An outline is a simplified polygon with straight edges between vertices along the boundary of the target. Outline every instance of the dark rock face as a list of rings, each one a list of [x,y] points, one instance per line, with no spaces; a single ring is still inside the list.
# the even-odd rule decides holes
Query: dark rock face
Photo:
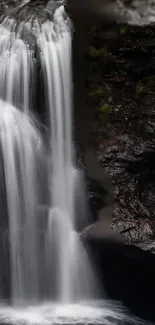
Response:
[[[98,153],[98,157],[102,166],[107,170],[115,189],[115,209],[113,215],[113,228],[121,233],[126,243],[134,243],[138,245],[143,243],[143,247],[151,244],[154,239],[155,205],[154,203],[155,191],[155,170],[154,166],[155,152],[155,127],[154,123],[155,115],[155,102],[154,95],[155,91],[154,72],[154,53],[155,49],[154,38],[154,26],[147,28],[125,28],[121,31],[123,35],[120,37],[118,49],[109,50],[102,41],[101,33],[94,35],[93,45],[97,49],[94,56],[89,54],[87,59],[88,61],[87,79],[88,89],[88,102],[91,108],[93,107],[96,112],[94,131],[92,138],[97,139]],[[110,137],[106,140],[107,135]]]
[[[129,232],[124,232],[125,237],[129,243],[135,242],[143,242],[154,238],[154,231],[155,209],[154,201],[155,195],[155,176],[154,178],[155,171],[153,163],[155,156],[154,144],[155,146],[154,129],[152,123],[155,113],[153,110],[153,103],[151,103],[152,113],[150,108],[147,117],[147,109],[140,113],[136,107],[135,109],[138,116],[131,112],[128,105],[124,111],[122,117],[123,123],[123,127],[121,125],[114,126],[114,137],[102,161],[103,165],[107,167],[109,174],[115,185],[115,199],[114,224],[115,228],[123,231],[127,229],[132,228]],[[136,129],[134,133],[134,128],[137,129],[141,123],[142,131],[141,135]],[[116,111],[116,118],[115,122],[117,123],[117,119],[121,119],[120,115],[118,116]],[[125,110],[127,113],[127,122],[124,120]],[[151,119],[149,116],[151,113]]]
[[[155,322],[154,298],[155,286],[155,257],[153,254],[144,251],[139,248],[132,246],[122,245],[114,241],[108,240],[98,240],[87,243],[87,248],[92,259],[98,271],[98,276],[99,276],[110,299],[122,301],[136,316],[143,318],[152,322]]]

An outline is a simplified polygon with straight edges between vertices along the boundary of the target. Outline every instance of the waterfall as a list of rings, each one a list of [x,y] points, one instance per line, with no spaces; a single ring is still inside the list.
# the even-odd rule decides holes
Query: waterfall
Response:
[[[4,174],[6,200],[3,204],[6,208],[9,238],[11,274],[11,292],[13,304],[23,303],[29,298],[37,300],[39,296],[39,271],[38,267],[39,259],[37,225],[37,215],[36,210],[39,198],[38,179],[37,171],[42,152],[41,140],[39,134],[34,125],[33,119],[30,117],[29,110],[32,103],[31,88],[34,90],[33,79],[35,62],[33,56],[33,52],[22,38],[23,31],[28,28],[28,24],[21,23],[18,27],[12,19],[6,18],[0,26],[0,97],[4,100],[0,100],[0,136],[1,154],[4,167],[0,174]]]
[[[24,41],[25,34],[30,35],[30,23],[26,23],[22,22],[18,25],[13,19],[6,18],[0,26],[0,74],[1,78],[0,89],[0,98],[1,98],[14,105],[18,108],[22,108],[27,113],[33,106],[33,94],[35,87],[35,72],[36,64],[34,56],[34,51],[30,47],[27,42],[27,40]]]
[[[40,51],[41,64],[44,77],[47,102],[47,106],[49,113],[51,137],[51,159],[52,163],[51,196],[51,208],[49,216],[49,223],[47,231],[46,241],[47,249],[47,261],[51,260],[51,252],[55,250],[54,256],[57,267],[55,283],[58,300],[63,301],[72,301],[86,297],[90,297],[93,279],[93,276],[88,264],[87,257],[78,235],[75,231],[75,214],[76,186],[78,176],[78,171],[74,166],[74,152],[72,134],[72,82],[71,59],[71,52],[72,44],[70,24],[69,20],[65,15],[64,8],[61,6],[56,12],[54,16],[53,22],[48,21],[43,24],[41,32],[38,38],[38,44]],[[52,262],[50,274],[52,274]],[[49,268],[50,263],[48,263],[48,272]],[[85,254],[85,260],[82,258]]]
[[[12,18],[5,17],[0,26],[0,144],[5,186],[7,213],[7,220],[9,236],[11,273],[11,293],[13,305],[24,304],[31,304],[43,299],[69,303],[86,299],[93,298],[95,285],[95,278],[89,263],[88,257],[76,231],[75,209],[77,196],[83,181],[80,171],[75,167],[75,152],[73,143],[72,126],[72,45],[71,24],[62,5],[54,13],[52,21],[48,20],[42,23],[38,20],[32,20],[17,22]],[[36,126],[35,120],[31,112],[35,110],[35,103],[34,98],[37,94],[36,78],[38,65],[41,70],[41,82],[44,93],[41,97],[45,98],[44,107],[49,117],[48,129],[48,155],[43,159],[45,152],[41,135]],[[38,210],[43,190],[48,187],[50,201],[45,218],[44,229],[39,229]],[[38,176],[46,168],[48,175],[48,184],[44,184],[43,177]],[[44,159],[43,170],[40,166]],[[33,41],[30,45],[29,38]]]
[[[37,167],[38,161],[40,155],[41,145],[39,136],[27,114],[23,114],[14,107],[6,102],[0,101],[0,134],[1,154],[3,158],[5,181],[7,201],[7,205],[10,241],[12,288],[12,298],[14,303],[18,303],[22,298],[22,301],[29,297],[37,299],[39,295],[38,288],[38,258],[37,231],[37,221],[36,208],[38,201]]]

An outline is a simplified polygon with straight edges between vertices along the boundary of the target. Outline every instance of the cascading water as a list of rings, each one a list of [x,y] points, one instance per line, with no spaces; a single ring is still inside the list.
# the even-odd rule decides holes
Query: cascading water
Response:
[[[10,103],[14,105],[18,108],[22,108],[24,111],[28,112],[33,106],[33,94],[35,87],[35,65],[34,52],[29,46],[22,38],[26,34],[30,35],[30,24],[22,22],[18,25],[11,19],[5,18],[4,22],[0,26],[0,73],[1,77],[0,90],[0,97]]]
[[[38,202],[37,175],[37,166],[41,148],[39,135],[28,116],[20,112],[14,107],[7,103],[0,101],[0,131],[1,135],[0,139],[1,149],[1,153],[3,158],[7,203],[10,242],[12,287],[12,297],[14,303],[24,302],[27,297],[35,299],[39,297],[38,286],[39,281],[38,272],[38,262],[37,227],[37,222],[36,207]]]
[[[10,246],[11,280],[11,292],[13,304],[23,303],[29,298],[37,300],[39,296],[38,245],[37,224],[37,216],[36,209],[38,204],[39,196],[37,168],[41,155],[41,142],[40,137],[28,112],[31,103],[31,92],[29,89],[33,84],[34,61],[33,57],[33,53],[22,39],[23,27],[27,29],[28,25],[21,24],[17,31],[17,26],[14,21],[6,18],[0,26],[0,97],[6,101],[0,101],[0,134],[1,152],[4,169],[4,178],[6,190],[6,202],[3,203],[7,205],[7,221],[9,230]],[[24,113],[16,109],[20,107]],[[13,103],[16,107],[12,106]]]
[[[60,7],[56,12],[54,16],[53,22],[48,21],[43,24],[41,33],[38,38],[38,45],[40,49],[41,64],[43,71],[46,88],[47,98],[47,103],[50,119],[51,138],[52,182],[52,187],[51,191],[52,199],[51,203],[52,207],[49,217],[49,226],[47,232],[47,259],[49,262],[51,255],[52,247],[55,247],[55,253],[52,258],[56,257],[57,272],[56,283],[58,300],[65,301],[72,301],[86,297],[90,297],[93,282],[92,273],[88,265],[87,257],[84,262],[83,255],[86,255],[79,238],[75,231],[75,207],[76,191],[75,191],[78,173],[74,166],[73,158],[72,121],[72,93],[71,50],[71,33],[69,20],[65,17],[64,8]],[[54,241],[53,232],[56,232]],[[51,267],[50,274],[52,274],[52,262]]]
[[[75,230],[75,216],[76,184],[79,179],[79,172],[74,166],[74,154],[72,134],[72,111],[71,32],[70,22],[65,13],[63,5],[55,13],[52,20],[41,23],[35,20],[31,31],[31,19],[27,22],[15,23],[14,19],[5,18],[0,27],[0,96],[4,101],[0,101],[0,109],[1,151],[4,168],[4,177],[5,181],[10,244],[11,275],[12,289],[12,299],[14,304],[21,303],[29,303],[42,298],[47,299],[52,299],[63,302],[72,302],[86,298],[93,297],[94,287],[94,276],[89,264],[88,258],[78,235]],[[29,111],[33,106],[33,94],[35,94],[35,74],[36,62],[33,45],[29,46],[27,42],[27,37],[32,31],[37,47],[37,59],[42,71],[42,82],[44,86],[47,110],[49,118],[50,141],[49,146],[50,150],[49,178],[50,207],[40,244],[40,229],[38,229],[37,208],[40,204],[39,199],[40,189],[43,185],[38,182],[38,167],[40,163],[43,147],[39,133],[35,128]]]

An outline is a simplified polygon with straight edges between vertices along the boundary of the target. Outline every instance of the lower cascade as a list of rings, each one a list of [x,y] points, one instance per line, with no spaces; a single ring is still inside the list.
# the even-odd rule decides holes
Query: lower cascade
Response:
[[[116,304],[111,309],[111,304],[108,300],[95,302],[95,297],[99,296],[97,280],[84,247],[76,230],[76,201],[78,197],[83,198],[78,209],[79,217],[85,209],[85,194],[82,195],[83,177],[80,171],[76,166],[76,154],[73,143],[72,120],[72,27],[69,19],[62,5],[53,13],[49,4],[48,9],[49,18],[43,21],[30,16],[27,20],[16,20],[10,15],[1,18],[0,29],[0,191],[1,227],[0,238],[1,244],[1,257],[5,263],[2,267],[1,273],[7,273],[10,280],[11,294],[11,302],[8,307],[5,303],[6,295],[1,289],[0,295],[2,303],[0,307],[0,321],[14,324],[21,323],[49,324],[64,323],[90,323],[90,319],[95,323],[111,325],[114,319],[120,324],[124,324],[125,312],[120,305]],[[45,123],[35,116],[36,106],[40,111],[43,106]],[[137,323],[137,319],[132,319],[132,324]],[[80,220],[85,224],[87,220]],[[19,7],[22,11],[22,2]],[[24,0],[23,9],[26,3]]]

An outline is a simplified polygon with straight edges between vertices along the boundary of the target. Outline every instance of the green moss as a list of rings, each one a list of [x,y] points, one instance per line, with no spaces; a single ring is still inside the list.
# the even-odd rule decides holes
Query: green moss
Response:
[[[100,48],[101,49],[97,49],[94,47],[90,47],[89,50],[89,54],[91,57],[96,58],[102,56],[107,57],[111,55],[111,54],[106,47]]]
[[[112,109],[112,105],[111,105],[107,103],[106,103],[99,108],[100,113],[104,115],[108,113],[110,113],[108,112]]]
[[[100,88],[95,89],[95,90],[90,92],[89,95],[89,97],[94,97],[98,96],[96,97],[104,96],[104,90],[103,89],[99,87]]]
[[[124,27],[121,27],[120,30],[120,34],[123,35],[127,34],[128,33],[128,29],[125,25]]]

